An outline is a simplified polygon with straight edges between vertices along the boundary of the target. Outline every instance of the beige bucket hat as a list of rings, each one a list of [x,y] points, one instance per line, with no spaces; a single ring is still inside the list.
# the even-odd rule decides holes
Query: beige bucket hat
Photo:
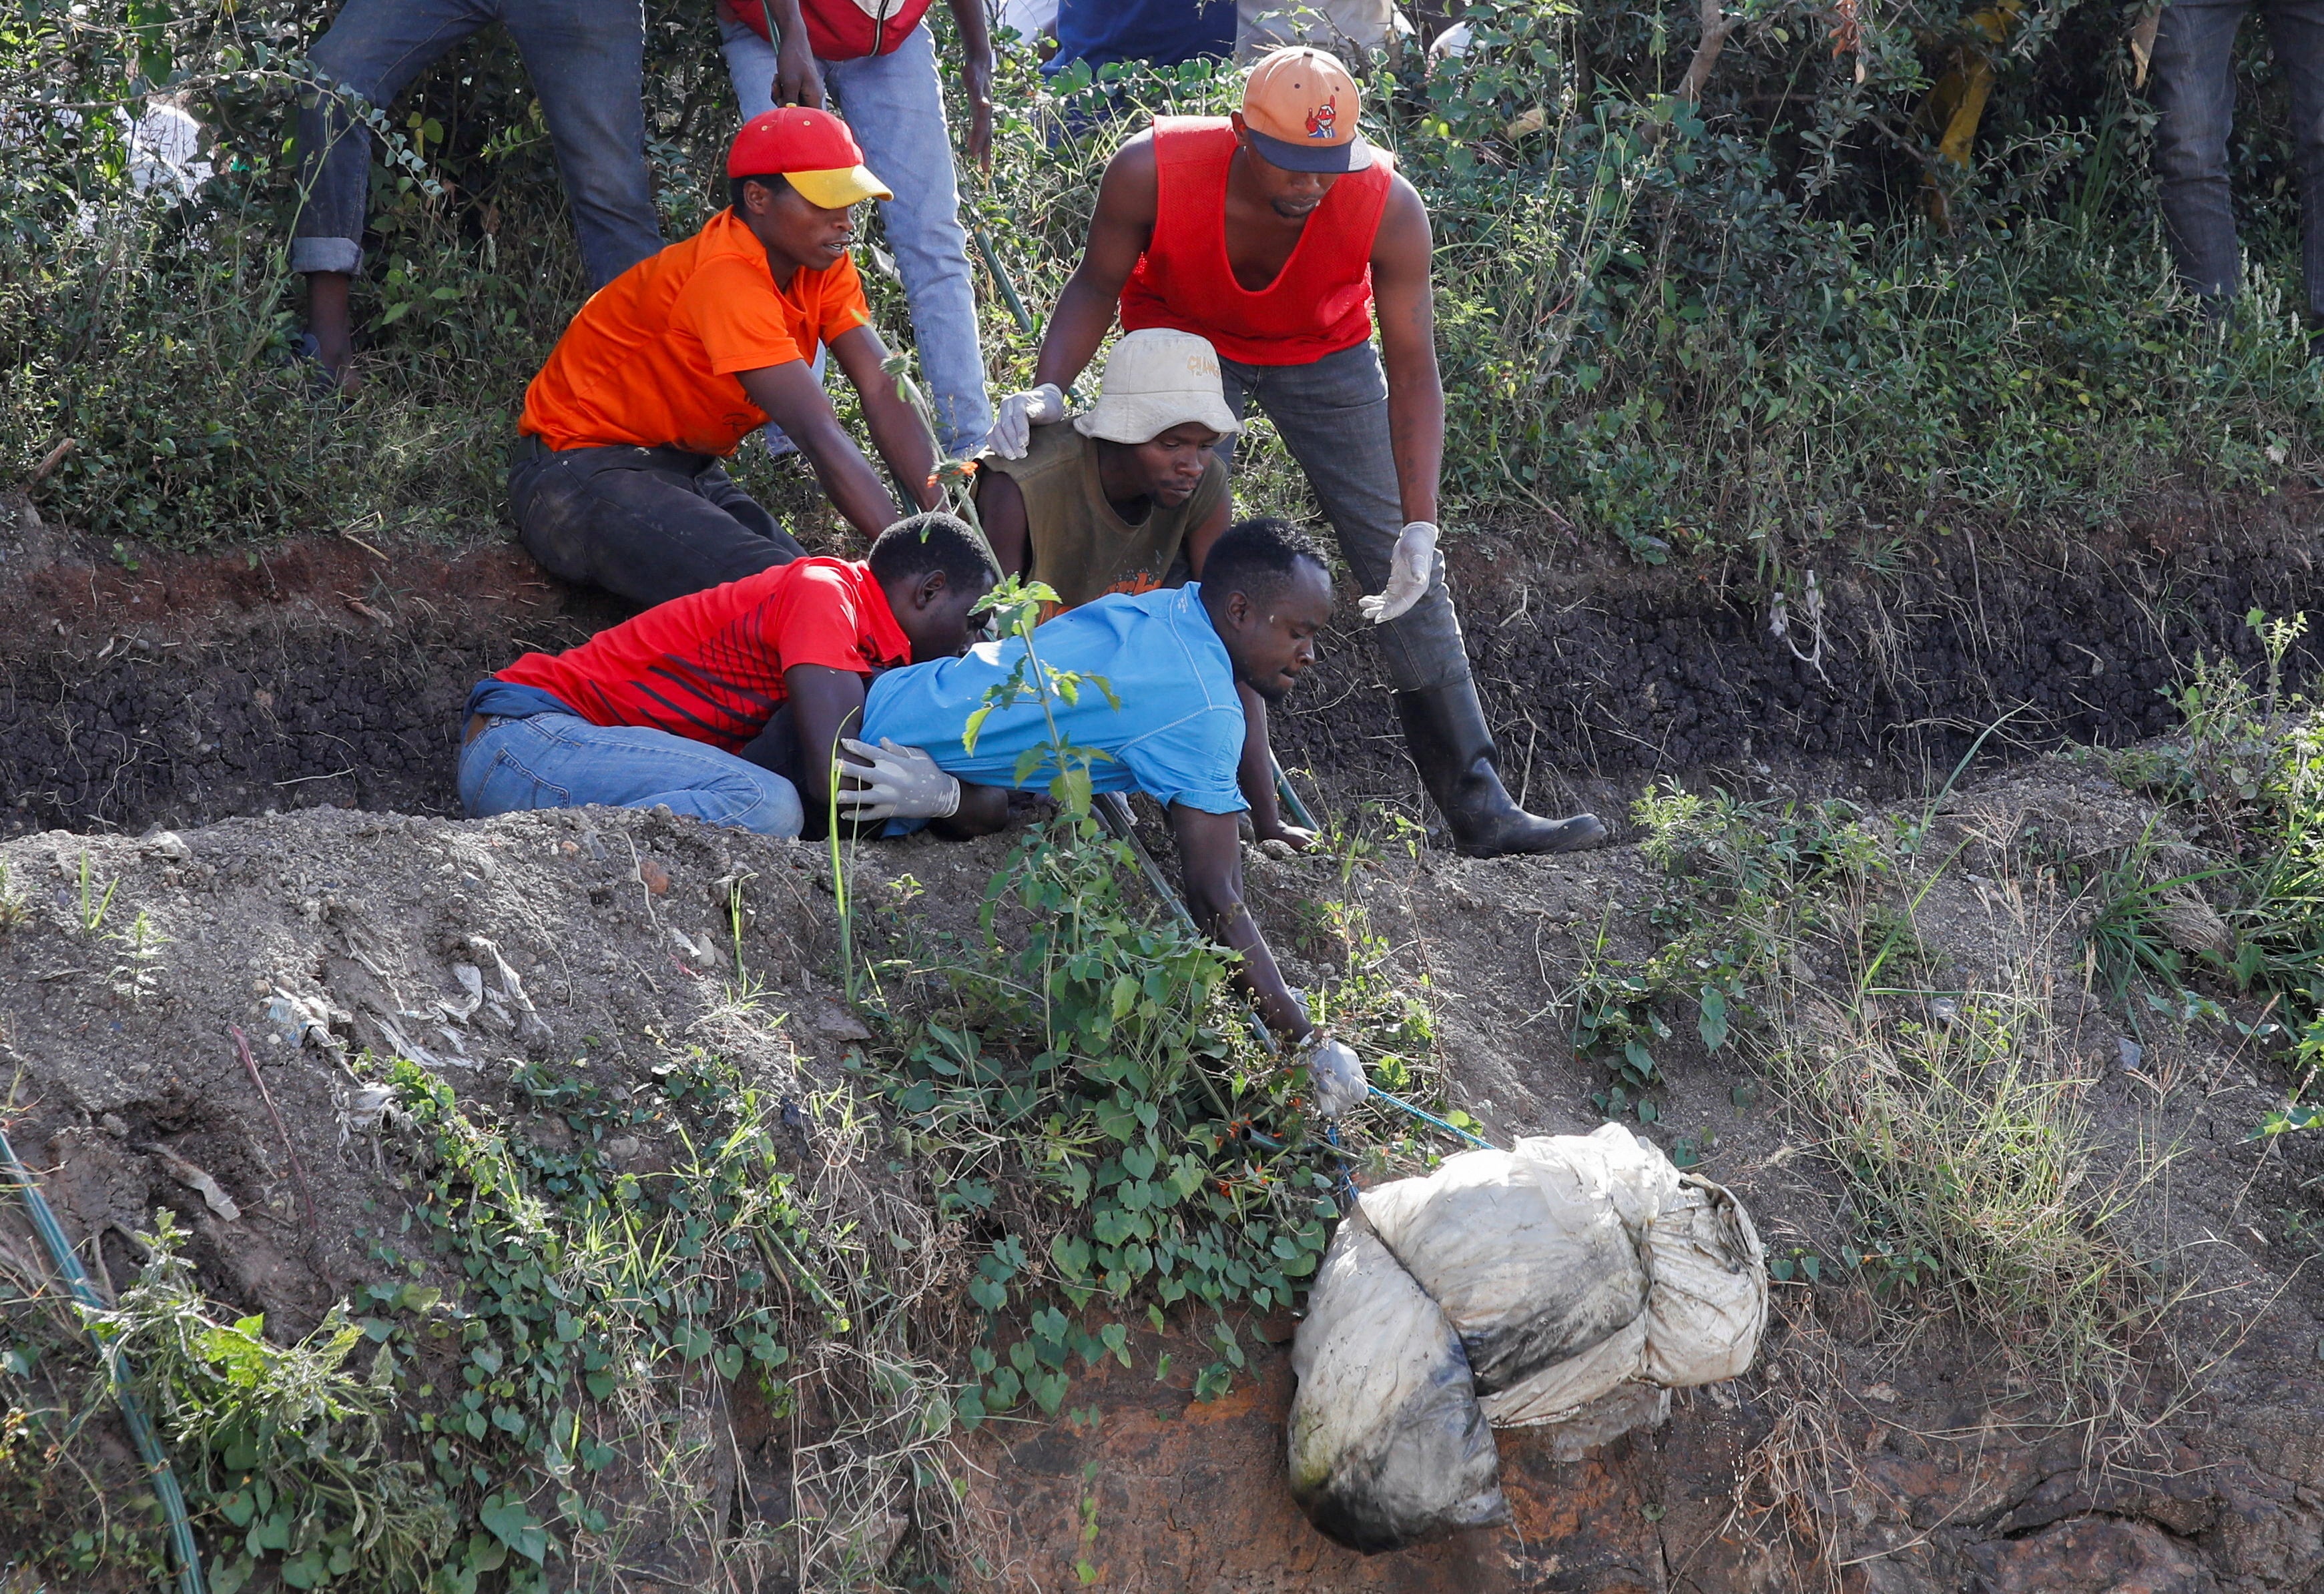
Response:
[[[1197,335],[1170,328],[1145,328],[1128,333],[1112,346],[1105,364],[1098,402],[1072,423],[1082,435],[1127,444],[1146,443],[1174,426],[1194,421],[1226,436],[1242,429],[1224,400],[1218,357],[1213,345]]]

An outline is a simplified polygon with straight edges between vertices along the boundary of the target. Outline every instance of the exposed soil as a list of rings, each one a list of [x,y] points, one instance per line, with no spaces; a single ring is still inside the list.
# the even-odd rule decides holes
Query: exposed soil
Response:
[[[156,1205],[175,1212],[208,1291],[290,1333],[364,1278],[401,1201],[397,1155],[354,1119],[337,1042],[425,1055],[464,1094],[493,1099],[517,1057],[579,1059],[604,1083],[639,1084],[653,1056],[636,1037],[706,1034],[760,1084],[788,1093],[844,1088],[838,1062],[860,1030],[829,987],[834,931],[817,852],[635,813],[447,820],[453,719],[468,683],[519,648],[576,640],[613,612],[549,585],[510,550],[378,554],[341,538],[226,558],[95,561],[14,508],[0,630],[10,712],[0,723],[0,790],[15,807],[0,858],[32,914],[0,939],[0,1055],[17,1081],[9,1132],[107,1280],[124,1278]],[[1466,1589],[2237,1594],[2324,1589],[2324,1302],[2283,1212],[2323,1168],[2303,1146],[2264,1154],[2241,1138],[2283,1088],[2282,1064],[2221,1024],[2153,1027],[2126,1066],[2124,1012],[2090,993],[2080,960],[2086,910],[2055,894],[2058,864],[2111,859],[2148,833],[2152,808],[2082,764],[2047,759],[1967,782],[1946,799],[1929,852],[1951,861],[1908,910],[1949,987],[2034,990],[2055,1037],[2043,1059],[2105,1145],[2174,1147],[2170,1177],[2120,1220],[2185,1300],[2114,1382],[2119,1404],[2091,1414],[1933,1308],[1913,1335],[1849,1279],[1784,1285],[1762,1366],[1736,1384],[1681,1396],[1669,1426],[1565,1461],[1521,1430],[1499,1435],[1511,1528],[1366,1559],[1315,1535],[1282,1487],[1287,1320],[1228,1400],[1194,1403],[1185,1330],[1132,1341],[1135,1367],[1076,1380],[1076,1422],[992,1424],[967,1442],[980,1476],[970,1504],[997,1587],[1074,1588],[1085,1555],[1105,1587],[1157,1590]],[[2024,704],[2006,734],[2122,742],[2164,728],[2167,659],[2249,649],[2244,611],[2314,608],[2311,509],[2295,502],[2233,539],[2190,525],[1997,567],[1980,557],[1828,584],[1821,670],[1803,663],[1731,590],[1506,550],[1458,574],[1517,785],[1611,808],[1651,773],[1728,771],[1748,783],[1898,791],[1956,760],[1987,723]],[[1360,901],[1388,943],[1393,976],[1430,994],[1449,1092],[1496,1136],[1588,1129],[1600,1073],[1572,1055],[1564,996],[1592,954],[1643,955],[1668,880],[1631,847],[1567,860],[1464,861],[1388,839],[1359,866],[1248,857],[1257,910],[1298,981],[1333,972],[1314,905]],[[1837,1172],[1801,1151],[1803,1129],[1730,1059],[1670,1046],[1657,1139],[1710,1144],[1704,1169],[1743,1196],[1773,1248],[1833,1254],[1850,1235]],[[1359,639],[1336,638],[1283,740],[1333,805],[1416,799]],[[864,852],[867,881],[910,873],[927,914],[964,925],[1000,852],[923,841]],[[748,869],[759,915],[744,954],[768,985],[760,1022],[724,1015],[718,884]],[[143,910],[164,941],[142,985],[82,907],[82,859],[96,880],[120,882],[108,929]],[[789,1440],[758,1432],[736,1450],[750,1498],[785,1496]],[[417,1030],[406,1015],[464,999],[458,963],[493,971],[495,999]],[[227,1037],[245,1029],[288,1133],[278,1132]],[[698,1566],[705,1547],[671,1539],[657,1565]],[[240,1214],[224,1218],[185,1168],[212,1177]],[[289,1167],[295,1143],[313,1180],[311,1220]],[[33,1249],[12,1209],[6,1243]]]
[[[2064,985],[2052,1002],[2067,1040],[2052,1061],[2104,1135],[2163,1131],[2183,1143],[2169,1192],[2125,1218],[2153,1234],[2161,1266],[2196,1292],[2112,1414],[2067,1422],[2051,1387],[1939,1314],[1907,1341],[1847,1281],[1785,1285],[1762,1366],[1741,1382],[1682,1396],[1668,1427],[1564,1461],[1521,1430],[1499,1435],[1513,1526],[1401,1553],[1358,1558],[1312,1532],[1281,1485],[1288,1321],[1269,1323],[1250,1381],[1223,1403],[1193,1402],[1186,1370],[1154,1377],[1159,1351],[1185,1370],[1203,1359],[1183,1330],[1135,1341],[1134,1366],[1076,1382],[1073,1421],[991,1424],[968,1444],[981,1479],[970,1501],[1000,1587],[1074,1587],[1074,1561],[1091,1557],[1107,1587],[1148,1589],[1491,1589],[2275,1590],[2324,1577],[2319,1302],[2290,1244],[2247,1227],[2316,1168],[2264,1161],[2238,1138],[2281,1088],[2280,1069],[2219,1032],[2152,1037],[2147,1083],[2113,1065],[2118,1018]],[[18,1081],[13,1132],[72,1233],[117,1281],[135,1266],[129,1239],[164,1205],[194,1237],[190,1253],[220,1304],[294,1332],[378,1268],[369,1252],[403,1202],[398,1151],[352,1122],[336,1042],[421,1053],[463,1095],[494,1101],[515,1058],[581,1059],[600,1082],[640,1088],[657,1053],[624,1037],[706,1035],[762,1087],[805,1098],[832,1087],[854,1027],[825,981],[835,939],[818,851],[634,813],[537,814],[469,824],[323,809],[137,839],[44,834],[0,844],[32,920],[0,939],[0,1053]],[[1248,860],[1263,922],[1300,979],[1332,973],[1311,904],[1359,901],[1390,943],[1396,978],[1429,988],[1452,1090],[1495,1134],[1587,1129],[1596,1068],[1572,1056],[1556,1002],[1604,924],[1618,948],[1644,949],[1666,878],[1628,847],[1568,861],[1377,856],[1343,877],[1330,861]],[[2012,857],[2120,848],[2144,828],[2144,806],[2074,764],[2048,763],[1956,793],[1933,833],[1958,865],[1927,890],[1914,917],[1923,939],[1971,985],[2057,971],[2074,944]],[[1799,1126],[1773,1104],[1736,1105],[1734,1064],[1675,1046],[1657,1138],[1716,1130],[1706,1170],[1741,1193],[1773,1245],[1832,1252],[1848,1232],[1833,1170],[1798,1155]],[[920,842],[865,852],[862,897],[907,872],[924,887],[914,911],[964,926],[1000,847]],[[125,995],[116,947],[83,925],[80,861],[168,938],[143,996]],[[738,1025],[724,1006],[718,884],[747,868],[760,912],[743,954],[769,985],[759,1020]],[[530,1012],[490,972],[484,1006],[420,1027],[403,1016],[463,997],[456,963],[497,964],[519,976]],[[789,1455],[779,1433],[742,1447],[749,1497],[782,1498]],[[230,1024],[249,1032],[288,1135],[278,1133],[227,1039]],[[701,1566],[702,1544],[649,1543],[657,1566]],[[302,1148],[318,1217],[304,1216],[286,1144]],[[222,1218],[183,1171],[213,1176],[241,1213]],[[283,1018],[282,998],[324,1020],[327,1036]]]
[[[1966,532],[1939,546],[1947,557],[1877,575],[1845,552],[1821,582],[1821,639],[1795,592],[1784,639],[1770,635],[1766,601],[1744,583],[1582,558],[1513,539],[1453,545],[1454,579],[1510,787],[1545,810],[1593,806],[1616,819],[1648,777],[1683,774],[1740,785],[1883,796],[1939,780],[1974,744],[1997,756],[2074,741],[2119,744],[2166,731],[2174,721],[2161,691],[2196,653],[2256,658],[2245,614],[2324,608],[2316,567],[2324,509],[2289,494],[2249,507],[2231,527],[2200,502],[2157,513],[2139,526],[2004,555]],[[122,829],[327,804],[417,813],[453,814],[453,734],[459,705],[472,682],[526,648],[569,646],[622,613],[612,602],[553,583],[515,548],[374,549],[348,538],[312,538],[259,553],[199,557],[97,548],[41,522],[21,498],[0,502],[0,829]],[[1369,644],[1353,628],[1333,635],[1276,731],[1283,760],[1338,800],[1383,800],[1427,818]]]

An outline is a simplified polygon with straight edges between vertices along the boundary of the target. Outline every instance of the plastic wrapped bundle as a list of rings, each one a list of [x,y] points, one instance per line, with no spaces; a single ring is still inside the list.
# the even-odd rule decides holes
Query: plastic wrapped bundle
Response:
[[[1611,1123],[1589,1136],[1526,1138],[1512,1152],[1477,1150],[1450,1159],[1431,1177],[1399,1181],[1366,1192],[1328,1254],[1293,1353],[1300,1385],[1291,1419],[1293,1491],[1318,1527],[1358,1549],[1385,1548],[1502,1516],[1486,1425],[1554,1425],[1553,1451],[1566,1456],[1667,1417],[1670,1390],[1733,1377],[1749,1367],[1764,1326],[1768,1295],[1763,1248],[1743,1208],[1723,1187],[1677,1171],[1659,1149]]]
[[[1294,1496],[1315,1526],[1344,1544],[1367,1552],[1388,1549],[1455,1529],[1506,1522],[1508,1510],[1498,1486],[1496,1448],[1474,1393],[1468,1359],[1443,1313],[1356,1216],[1342,1224],[1323,1264],[1292,1353],[1298,1387],[1289,1417],[1289,1472]]]

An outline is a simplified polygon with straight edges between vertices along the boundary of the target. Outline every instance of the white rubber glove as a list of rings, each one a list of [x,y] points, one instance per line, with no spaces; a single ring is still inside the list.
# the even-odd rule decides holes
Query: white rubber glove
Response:
[[[1361,1104],[1369,1092],[1369,1084],[1360,1060],[1351,1047],[1336,1040],[1319,1037],[1298,1060],[1309,1068],[1319,1114],[1333,1119]]]
[[[1046,382],[1032,389],[1010,394],[1003,398],[986,442],[1000,455],[1011,459],[1024,457],[1029,447],[1031,426],[1064,420],[1066,411],[1064,395],[1056,385]]]
[[[924,750],[899,745],[884,737],[878,747],[853,738],[843,738],[844,748],[869,761],[870,768],[842,766],[842,773],[861,784],[840,788],[835,798],[844,816],[862,821],[898,818],[939,818],[956,813],[962,796],[961,782],[940,769]]]
[[[1376,625],[1396,619],[1413,608],[1429,590],[1439,561],[1436,548],[1439,533],[1438,526],[1427,521],[1412,521],[1404,526],[1393,550],[1390,573],[1382,593],[1360,598],[1358,608],[1364,618]]]

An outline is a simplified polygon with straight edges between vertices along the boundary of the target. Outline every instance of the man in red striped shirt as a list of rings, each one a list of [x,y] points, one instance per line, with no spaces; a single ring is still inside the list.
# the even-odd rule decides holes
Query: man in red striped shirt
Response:
[[[467,702],[458,778],[464,807],[474,818],[528,809],[596,805],[669,808],[715,823],[779,836],[817,831],[827,808],[835,742],[860,732],[867,683],[888,668],[956,656],[969,644],[971,610],[996,579],[981,540],[958,519],[932,512],[899,522],[880,534],[864,563],[808,557],[652,607],[563,654],[529,654],[475,686]]]
[[[1032,424],[1063,418],[1062,389],[1086,367],[1119,312],[1123,327],[1169,327],[1204,336],[1218,349],[1226,397],[1239,418],[1252,401],[1267,413],[1306,475],[1366,595],[1360,609],[1376,626],[1410,752],[1460,851],[1473,855],[1569,851],[1595,844],[1606,832],[1589,814],[1553,822],[1524,812],[1505,791],[1435,545],[1445,407],[1433,343],[1429,219],[1418,192],[1358,134],[1359,91],[1342,63],[1322,51],[1291,47],[1267,55],[1247,77],[1242,110],[1224,119],[1164,116],[1124,145],[1106,168],[1085,253],[1046,328],[1034,389],[1002,401],[991,446],[1019,453]],[[1371,346],[1376,306],[1380,351]]]

